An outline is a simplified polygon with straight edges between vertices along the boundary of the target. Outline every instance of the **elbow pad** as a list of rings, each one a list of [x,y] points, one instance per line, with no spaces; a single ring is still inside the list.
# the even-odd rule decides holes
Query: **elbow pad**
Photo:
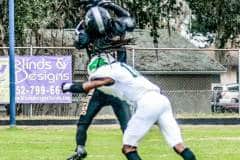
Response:
[[[136,26],[135,19],[130,17],[126,17],[124,18],[123,19],[123,23],[124,23],[126,27],[126,31],[132,32],[135,28]]]
[[[135,20],[133,18],[129,17],[124,17],[116,19],[113,23],[113,31],[115,34],[116,35],[123,35],[127,32],[132,32],[134,29],[136,25],[135,24]]]

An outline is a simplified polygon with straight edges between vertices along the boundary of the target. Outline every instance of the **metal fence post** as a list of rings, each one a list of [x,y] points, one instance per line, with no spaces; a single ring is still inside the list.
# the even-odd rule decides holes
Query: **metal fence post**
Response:
[[[30,118],[32,117],[33,109],[33,105],[31,103],[30,108],[30,112],[29,110],[30,114],[29,112],[30,116],[29,114]],[[33,56],[33,46],[31,44],[30,49],[30,56]]]
[[[240,116],[240,84],[239,86],[240,82],[240,48],[238,51],[238,92],[239,90],[238,99],[238,112]]]
[[[15,32],[14,15],[14,0],[10,0],[8,1],[9,15],[9,63],[10,81],[10,107],[10,127],[14,127],[16,124],[16,103],[15,96],[16,98],[15,73],[15,35],[14,30]]]
[[[132,48],[132,67],[135,68],[135,50],[136,49]]]

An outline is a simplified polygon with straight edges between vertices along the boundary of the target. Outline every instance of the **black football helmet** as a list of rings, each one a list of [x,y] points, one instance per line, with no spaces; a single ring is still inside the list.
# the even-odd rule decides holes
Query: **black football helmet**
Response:
[[[111,22],[112,20],[110,15],[108,11],[104,8],[97,6],[93,7],[91,7],[88,11],[85,16],[85,28],[87,33],[88,31],[89,35],[91,35],[95,37],[99,37],[104,36],[109,32],[110,32],[111,28]]]

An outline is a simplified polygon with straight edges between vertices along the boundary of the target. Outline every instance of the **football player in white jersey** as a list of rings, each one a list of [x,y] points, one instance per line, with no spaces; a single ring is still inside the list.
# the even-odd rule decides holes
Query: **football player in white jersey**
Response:
[[[167,97],[161,94],[160,93],[160,88],[154,84],[144,77],[131,67],[124,63],[116,62],[110,55],[102,54],[94,57],[88,65],[89,81],[77,85],[79,92],[87,92],[93,88],[97,88],[107,94],[110,94],[118,97],[135,103],[137,108],[135,113],[132,117],[128,123],[127,129],[125,130],[123,138],[123,147],[122,151],[126,156],[128,160],[141,160],[140,156],[137,153],[137,149],[138,143],[150,129],[155,123],[157,123],[167,142],[184,160],[197,160],[194,154],[188,147],[187,149],[183,143],[181,134],[180,129],[172,113],[171,105]],[[77,86],[71,83],[65,83],[62,87],[64,92],[68,91],[71,92],[71,87],[74,85],[75,90]]]

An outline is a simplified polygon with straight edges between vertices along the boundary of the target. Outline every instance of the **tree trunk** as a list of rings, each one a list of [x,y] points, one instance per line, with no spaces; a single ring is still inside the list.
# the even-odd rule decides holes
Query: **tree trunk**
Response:
[[[0,24],[0,47],[6,47],[6,45],[4,41],[5,41],[5,35],[8,33],[6,33],[4,28],[2,24]],[[3,49],[1,50],[0,51],[0,55],[5,56],[7,55],[7,50]]]
[[[222,26],[224,25],[220,25],[220,27],[219,27],[217,35],[215,44],[216,48],[221,49],[225,48],[228,40],[229,35],[228,34]],[[222,64],[228,66],[230,62],[226,55],[226,51],[216,51],[215,53],[215,57],[217,61],[218,61]]]
[[[6,44],[6,36],[4,35],[7,35],[6,28],[4,28],[5,26],[3,25],[6,25],[6,21],[7,17],[6,8],[7,7],[6,2],[7,1],[3,0],[1,5],[0,6],[0,47],[4,47],[8,46]],[[8,54],[7,50],[3,49],[4,50],[0,50],[0,55],[6,55]]]

